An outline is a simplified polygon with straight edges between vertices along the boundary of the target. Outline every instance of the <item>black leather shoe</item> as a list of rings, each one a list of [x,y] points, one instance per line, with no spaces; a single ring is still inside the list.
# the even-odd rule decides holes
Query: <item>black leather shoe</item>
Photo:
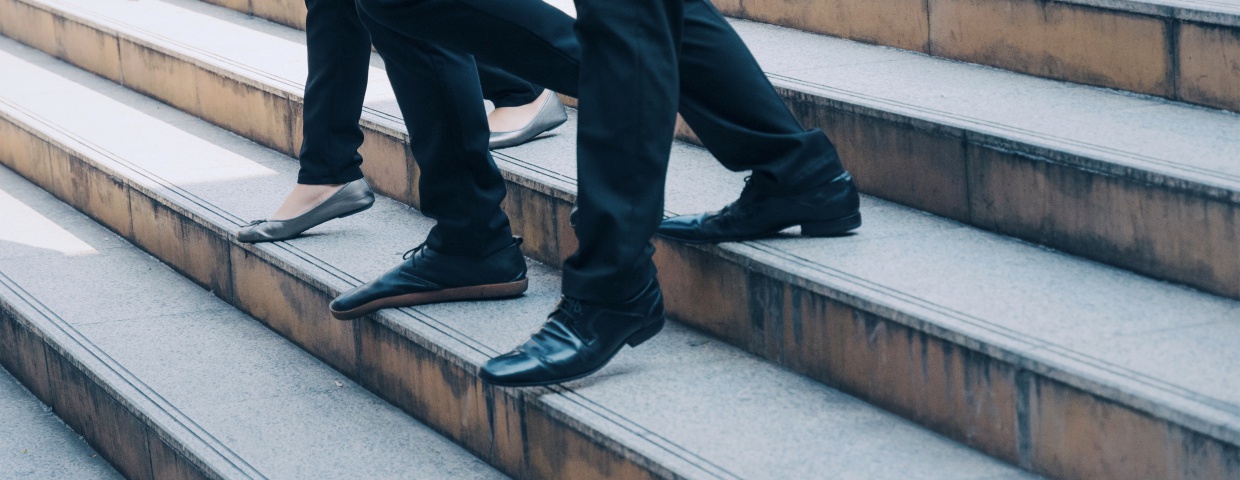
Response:
[[[423,245],[406,252],[404,262],[373,281],[354,288],[333,300],[329,307],[333,316],[341,320],[355,319],[380,309],[401,307],[440,302],[511,297],[524,293],[528,286],[525,260],[520,248],[522,240],[514,236],[514,243],[483,258],[446,255],[434,251]]]
[[[665,316],[661,291],[656,281],[652,281],[636,298],[621,304],[611,305],[592,305],[564,296],[542,328],[525,343],[511,352],[490,360],[481,370],[480,377],[484,382],[498,386],[517,387],[555,384],[584,377],[596,372],[609,362],[624,345],[636,346],[655,336],[665,325]]]
[[[824,185],[795,193],[783,193],[770,186],[760,186],[757,181],[749,180],[739,199],[719,211],[704,214],[680,216],[664,219],[657,232],[658,236],[684,243],[708,243],[751,240],[772,236],[789,227],[801,225],[801,235],[815,237],[838,236],[860,227],[859,195],[850,175],[846,172]]]

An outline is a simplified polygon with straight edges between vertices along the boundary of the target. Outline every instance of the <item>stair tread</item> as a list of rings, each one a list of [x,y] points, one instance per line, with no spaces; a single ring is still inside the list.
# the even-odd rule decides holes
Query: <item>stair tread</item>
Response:
[[[943,127],[963,129],[970,138],[984,138],[999,146],[1011,141],[1011,149],[1104,169],[1119,176],[1162,175],[1228,190],[1234,202],[1240,185],[1240,120],[1240,114],[1188,105],[1170,100],[1057,81],[885,47],[878,47],[754,22],[736,21],[734,25],[776,84],[816,96],[927,121]],[[1082,157],[1076,159],[1062,158],[1065,154]]]
[[[29,314],[37,306],[56,315],[56,325],[84,347],[63,347],[101,378],[113,378],[130,403],[157,423],[170,422],[189,426],[173,432],[177,441],[210,449],[206,462],[227,478],[389,478],[413,474],[421,478],[507,478],[450,441],[411,418],[215,296],[9,170],[0,167],[0,211],[5,211],[5,223],[17,228],[0,232],[0,301]],[[61,461],[66,475],[36,475],[40,478],[109,478],[93,461]],[[17,67],[9,53],[0,53],[6,72],[30,75],[29,64]],[[0,412],[7,408],[8,374],[0,382]],[[97,122],[128,120],[125,114],[110,117],[102,110],[91,116]],[[54,433],[42,433],[49,448],[64,440]],[[23,419],[3,413],[1,423],[15,423]],[[20,467],[0,460],[0,478],[11,467]],[[28,439],[12,438],[6,426],[6,444]],[[14,46],[6,40],[3,48],[9,52]],[[144,123],[126,122],[137,129]],[[11,449],[0,454],[3,461]]]
[[[5,432],[0,451],[0,478],[67,478],[80,479],[119,480],[124,478],[102,458],[80,437],[4,369],[0,369],[0,431]],[[0,204],[9,204],[4,192],[0,190]]]
[[[662,334],[632,353],[626,352],[596,376],[539,394],[535,400],[567,421],[585,425],[595,434],[657,459],[673,470],[718,477],[801,478],[826,471],[869,478],[906,477],[911,472],[933,478],[949,471],[952,478],[1021,478],[1031,476],[854,398],[674,324]],[[0,67],[15,74],[0,80],[1,114],[40,124],[51,140],[73,148],[132,184],[177,205],[178,210],[216,229],[235,230],[245,218],[253,218],[275,203],[295,177],[295,161],[268,161],[276,154],[238,137],[198,135],[207,125],[139,95],[4,41]],[[287,268],[338,291],[372,277],[399,261],[399,254],[423,238],[431,222],[402,204],[382,197],[369,212],[325,225],[308,237],[289,242],[256,245],[253,251],[282,261]],[[384,312],[377,318],[434,344],[442,353],[474,366],[519,342],[540,324],[558,296],[559,278],[554,270],[534,263],[531,269],[531,290],[526,296],[511,301],[446,304]],[[51,274],[34,269],[16,268],[28,277]],[[40,89],[45,95],[27,95],[26,87]],[[56,107],[61,102],[79,106],[72,111]],[[144,131],[142,138],[118,132]]]
[[[1240,302],[1227,300],[1080,259],[868,197],[864,204],[866,223],[858,235],[839,239],[784,239],[719,246],[710,250],[835,298],[847,298],[874,311],[894,311],[911,326],[961,343],[1147,412],[1240,443],[1240,387],[1227,372],[1239,355],[1226,346],[1240,341]],[[197,28],[196,38],[251,35],[247,44],[281,63],[254,62],[246,67],[292,86],[304,76],[304,47],[215,17],[186,12],[167,2],[133,2],[125,21],[155,28],[164,16],[195,18],[182,29]],[[720,207],[739,193],[741,175],[724,171],[702,149],[679,143],[674,147],[667,201],[668,213],[691,213]],[[525,181],[559,193],[575,191],[574,120],[552,134],[523,146],[496,152],[496,162]],[[1005,75],[1048,87],[1029,94],[1054,95],[1066,90],[1106,100],[1105,105],[1138,102],[1214,123],[1200,134],[1220,138],[1240,115],[999,72],[991,69],[845,42],[886,55],[914,55],[949,71]],[[372,68],[367,118],[403,132],[383,71]],[[238,218],[260,218],[275,201],[255,202],[232,197]],[[824,37],[750,23],[755,30],[779,30],[791,49],[806,37],[818,42],[843,42]],[[348,271],[356,279],[370,279],[389,266],[381,262]],[[341,265],[359,265],[353,258],[324,253],[326,261],[349,260]],[[194,47],[197,54],[213,52],[210,40]],[[210,57],[227,64],[233,60],[222,51]],[[779,45],[750,39],[756,50]],[[327,235],[297,241],[331,243]],[[1135,107],[1124,110],[1138,116],[1151,108]],[[389,248],[392,253],[409,247],[407,240]],[[1075,96],[1063,96],[1057,104],[1064,109]],[[215,35],[200,32],[220,28]],[[288,91],[300,96],[300,86]],[[1212,172],[1215,180],[1227,172]]]
[[[1058,0],[1063,2],[1163,17],[1196,21],[1236,27],[1240,25],[1240,1],[1232,0]]]

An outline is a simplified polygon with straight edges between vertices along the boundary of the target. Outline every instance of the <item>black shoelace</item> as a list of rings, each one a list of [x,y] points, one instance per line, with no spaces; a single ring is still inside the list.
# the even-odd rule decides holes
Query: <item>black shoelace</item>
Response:
[[[402,256],[402,260],[407,260],[418,252],[426,247],[426,242],[423,243],[405,252]]]

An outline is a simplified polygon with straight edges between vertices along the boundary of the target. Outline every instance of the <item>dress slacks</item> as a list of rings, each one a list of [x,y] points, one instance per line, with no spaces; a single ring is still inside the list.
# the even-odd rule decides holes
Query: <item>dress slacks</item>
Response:
[[[440,155],[485,156],[485,126],[468,114],[481,92],[470,89],[471,56],[532,82],[579,98],[578,197],[573,221],[580,248],[564,263],[563,294],[588,302],[615,303],[634,297],[655,274],[651,239],[662,218],[665,182],[675,119],[678,110],[714,156],[729,170],[753,170],[754,180],[790,190],[815,187],[844,173],[834,146],[820,130],[805,130],[788,110],[737,34],[707,0],[576,0],[577,21],[539,0],[359,0],[364,21],[377,46],[422,59],[405,63],[399,75],[418,79],[404,86],[416,90],[420,101],[404,108],[414,143]]]
[[[460,84],[457,95],[443,95],[438,102],[421,98],[431,91],[409,86],[410,76],[436,75],[436,65],[444,61],[427,55],[383,48],[385,44],[375,46],[384,60],[399,103],[407,117],[423,115],[429,108],[450,112],[469,110],[471,120],[458,126],[480,131],[481,142],[469,142],[468,149],[458,148],[465,144],[460,137],[443,138],[448,147],[434,141],[442,132],[456,129],[444,128],[438,134],[421,125],[407,125],[420,132],[414,138],[431,138],[425,142],[413,141],[414,157],[422,170],[419,185],[424,213],[440,222],[427,244],[446,254],[483,255],[512,243],[508,220],[498,206],[505,192],[502,180],[487,151],[487,127],[481,99],[485,98],[501,108],[532,103],[544,89],[490,65],[477,64],[468,56],[451,55],[453,63],[472,72],[445,77]],[[372,37],[363,24],[355,0],[306,0],[307,16],[308,81],[306,86],[299,184],[340,184],[362,178],[360,148],[364,136],[359,126],[369,69]]]

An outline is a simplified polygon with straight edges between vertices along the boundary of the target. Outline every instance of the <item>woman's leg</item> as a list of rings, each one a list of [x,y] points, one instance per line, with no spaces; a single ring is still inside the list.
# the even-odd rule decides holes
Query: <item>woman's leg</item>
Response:
[[[302,144],[299,156],[301,165],[296,186],[270,219],[283,220],[301,215],[336,193],[343,184],[362,178],[361,165],[362,159],[357,150],[363,142],[363,133],[358,126],[367,82],[370,54],[370,36],[361,23],[353,0],[307,0],[307,45],[309,73],[306,86]]]

